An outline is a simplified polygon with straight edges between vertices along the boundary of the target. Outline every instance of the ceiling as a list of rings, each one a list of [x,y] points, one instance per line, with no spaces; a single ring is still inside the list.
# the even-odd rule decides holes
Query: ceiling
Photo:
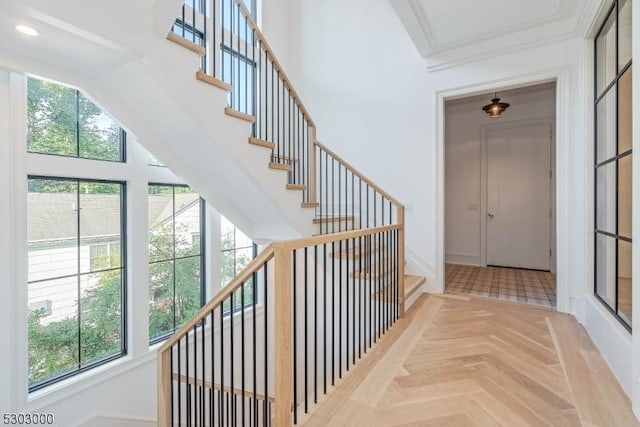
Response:
[[[428,67],[436,69],[462,62],[492,55],[504,50],[533,45],[575,36],[581,31],[586,15],[594,8],[595,0],[492,0],[488,1],[472,0],[450,0],[444,1],[422,0],[389,0],[397,13],[421,55],[428,60]]]

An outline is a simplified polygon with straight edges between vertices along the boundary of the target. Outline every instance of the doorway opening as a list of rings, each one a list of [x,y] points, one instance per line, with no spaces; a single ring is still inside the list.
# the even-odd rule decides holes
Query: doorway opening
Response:
[[[445,101],[445,291],[551,307],[556,307],[555,150],[555,120],[556,86],[554,82],[499,91],[500,99],[512,105],[498,117],[490,117],[481,109],[493,96],[493,92]]]

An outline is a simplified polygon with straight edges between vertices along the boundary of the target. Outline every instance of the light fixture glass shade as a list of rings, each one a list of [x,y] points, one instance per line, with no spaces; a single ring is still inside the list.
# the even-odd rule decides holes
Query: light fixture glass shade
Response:
[[[498,117],[511,105],[507,103],[500,102],[500,98],[494,95],[494,97],[491,101],[491,103],[484,106],[481,108],[491,117]]]
[[[35,29],[29,26],[20,24],[21,25],[16,25],[15,29],[19,32],[25,35],[32,37],[38,36],[39,32]]]

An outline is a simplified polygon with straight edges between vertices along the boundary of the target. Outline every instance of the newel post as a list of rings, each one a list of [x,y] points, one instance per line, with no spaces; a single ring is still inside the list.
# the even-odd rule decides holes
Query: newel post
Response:
[[[275,383],[274,388],[275,422],[275,427],[292,426],[292,406],[293,397],[292,388],[293,384],[292,335],[292,254],[290,249],[277,246],[274,250],[275,278],[274,289],[275,293],[274,302],[274,335],[275,339],[274,372]]]
[[[309,172],[309,203],[317,203],[317,188],[316,181],[317,177],[316,164],[316,130],[315,126],[310,126],[309,129]]]
[[[399,281],[398,285],[400,301],[399,317],[403,318],[405,314],[405,272],[405,209],[403,205],[399,205],[398,208],[398,223],[400,226],[398,233],[398,259],[399,264],[398,269]]]
[[[171,391],[172,383],[171,376],[170,355],[172,348],[160,351],[158,357],[157,388],[158,386],[158,406],[157,410],[158,416],[158,426],[163,427],[168,427],[172,424],[171,415],[171,406],[173,403],[171,400]]]

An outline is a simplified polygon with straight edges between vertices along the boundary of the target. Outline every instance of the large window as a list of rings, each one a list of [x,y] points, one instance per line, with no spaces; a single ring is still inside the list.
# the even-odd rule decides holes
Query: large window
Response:
[[[113,120],[77,90],[61,85],[32,78],[28,78],[27,112],[28,124],[27,147],[29,152],[112,161],[123,162],[125,155],[124,145],[125,133]]]
[[[630,331],[632,320],[632,276],[631,272],[632,234],[631,226],[632,212],[632,101],[631,14],[632,0],[620,0],[615,2],[596,38],[595,45],[595,245],[595,295]]]
[[[150,289],[149,335],[152,343],[164,339],[192,317],[204,305],[204,281],[203,268],[204,254],[203,247],[204,225],[203,200],[188,187],[172,185],[149,185],[148,196],[149,228],[149,285]]]
[[[242,271],[257,254],[257,245],[233,224],[221,215],[221,243],[222,247],[221,254],[222,273],[221,278],[221,286],[224,286],[232,280],[236,275]],[[245,283],[242,295],[234,300],[234,310],[241,308],[243,304],[247,306],[253,303],[253,279],[250,279]],[[230,304],[228,300],[224,308],[228,311]]]
[[[28,297],[29,308],[28,331],[29,365],[29,387],[31,392],[50,383],[126,354],[125,319],[125,257],[122,252],[125,233],[125,183],[42,177],[30,177],[28,181]]]

